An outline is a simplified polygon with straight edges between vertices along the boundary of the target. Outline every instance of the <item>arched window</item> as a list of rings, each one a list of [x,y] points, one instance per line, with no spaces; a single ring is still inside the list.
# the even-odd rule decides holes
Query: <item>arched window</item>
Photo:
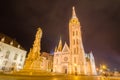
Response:
[[[74,37],[75,33],[73,30],[73,35]]]
[[[78,53],[78,49],[79,49],[77,45],[77,55]]]
[[[74,54],[76,54],[76,48],[74,48]]]
[[[76,63],[76,57],[74,57],[74,63]]]
[[[75,45],[75,38],[73,41],[73,45]]]
[[[76,42],[77,42],[77,46],[79,43],[78,38]]]
[[[78,36],[78,31],[76,31],[76,36]]]

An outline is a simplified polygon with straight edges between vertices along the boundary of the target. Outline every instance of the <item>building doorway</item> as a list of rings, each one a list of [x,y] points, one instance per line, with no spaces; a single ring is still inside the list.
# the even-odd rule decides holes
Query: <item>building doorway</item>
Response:
[[[67,69],[65,69],[65,74],[67,74]]]
[[[63,73],[67,74],[68,73],[67,66],[63,66]]]
[[[75,65],[75,75],[77,75],[77,67]]]

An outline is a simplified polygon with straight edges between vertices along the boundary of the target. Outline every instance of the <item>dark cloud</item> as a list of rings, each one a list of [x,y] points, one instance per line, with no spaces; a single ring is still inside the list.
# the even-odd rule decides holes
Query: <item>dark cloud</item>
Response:
[[[0,17],[0,32],[1,32],[15,39],[24,47],[25,47],[27,51],[32,45],[34,40],[34,36],[36,32],[36,27],[41,27],[43,31],[42,44],[42,51],[52,52],[57,44],[60,36],[61,35],[64,43],[66,41],[69,45],[68,28],[68,24],[69,20],[71,17],[71,9],[73,5],[76,7],[76,12],[81,24],[82,28],[83,40],[85,51],[88,52],[92,50],[94,54],[96,61],[97,66],[101,63],[105,63],[109,66],[113,68],[119,68],[120,62],[120,58],[119,60],[120,54],[120,48],[119,50],[120,40],[120,12],[120,1],[118,0],[67,0],[63,0],[65,1],[59,0],[54,0],[50,1],[46,0],[42,1],[38,0],[11,0],[9,1],[0,1],[0,12],[1,10]]]

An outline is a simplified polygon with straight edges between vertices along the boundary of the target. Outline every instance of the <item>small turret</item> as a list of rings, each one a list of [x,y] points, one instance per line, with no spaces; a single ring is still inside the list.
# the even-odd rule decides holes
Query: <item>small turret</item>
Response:
[[[54,52],[57,52],[57,47],[56,45]]]
[[[62,51],[62,43],[61,36],[60,38],[57,51]]]

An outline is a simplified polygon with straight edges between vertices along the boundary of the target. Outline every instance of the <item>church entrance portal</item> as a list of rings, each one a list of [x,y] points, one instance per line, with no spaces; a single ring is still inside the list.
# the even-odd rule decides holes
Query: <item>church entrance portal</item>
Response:
[[[67,74],[68,70],[67,72],[67,66],[63,66],[63,73]]]
[[[77,67],[75,67],[75,75],[77,75]]]

